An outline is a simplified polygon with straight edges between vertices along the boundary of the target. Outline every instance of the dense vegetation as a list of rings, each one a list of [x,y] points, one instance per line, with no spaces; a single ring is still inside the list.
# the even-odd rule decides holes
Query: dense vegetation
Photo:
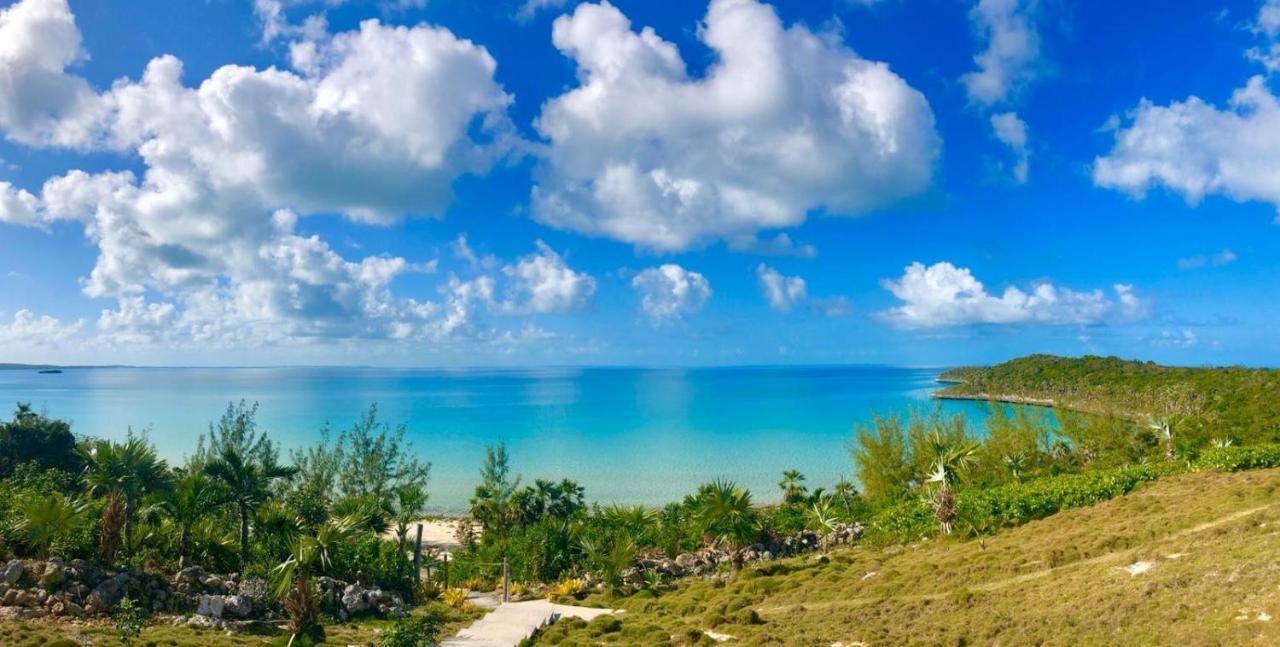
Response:
[[[1280,409],[1274,405],[1280,389],[1280,370],[1236,367],[1171,367],[1110,357],[1087,356],[1079,358],[1033,355],[985,368],[963,367],[943,373],[941,380],[958,382],[940,390],[940,397],[1017,398],[1052,400],[1057,406],[1136,419],[1174,421],[1187,420],[1185,432],[1193,442],[1206,443],[1214,438],[1243,443],[1280,441]]]
[[[277,446],[256,424],[256,405],[232,404],[180,466],[171,466],[158,457],[146,437],[130,432],[122,442],[73,437],[66,422],[50,419],[20,404],[11,421],[0,426],[0,554],[11,557],[82,559],[113,569],[172,572],[194,563],[214,573],[236,573],[269,581],[282,611],[291,618],[290,634],[312,635],[330,609],[321,609],[311,589],[315,577],[364,582],[412,599],[417,593],[414,566],[403,544],[404,527],[424,513],[429,465],[418,461],[403,438],[404,430],[377,421],[375,408],[330,442],[327,431],[316,446],[293,453],[291,461],[282,461]],[[386,540],[381,536],[393,527],[401,531],[401,541]]]
[[[172,572],[190,565],[266,579],[291,636],[320,637],[319,627],[346,619],[318,602],[320,578],[367,582],[419,602],[444,602],[382,632],[384,644],[419,644],[449,620],[434,611],[466,608],[467,589],[494,590],[506,570],[517,594],[565,599],[604,594],[611,604],[667,596],[686,587],[676,579],[693,571],[678,564],[705,563],[718,582],[745,582],[773,572],[769,560],[860,539],[869,549],[941,537],[983,545],[1005,529],[1131,494],[1142,485],[1190,471],[1280,467],[1274,400],[1276,372],[1239,369],[1174,369],[1110,359],[1034,356],[988,369],[963,369],[946,376],[963,381],[946,389],[956,395],[1048,398],[1064,405],[1051,409],[992,405],[981,427],[937,410],[878,418],[855,429],[850,449],[853,478],[813,485],[797,470],[784,471],[768,506],[731,481],[715,479],[665,507],[590,504],[582,486],[570,479],[523,481],[502,444],[486,450],[467,520],[458,523],[461,544],[445,570],[427,554],[428,571],[448,579],[420,584],[406,541],[411,523],[425,515],[430,469],[404,440],[405,429],[378,421],[376,406],[340,434],[324,429],[317,444],[289,452],[287,459],[256,422],[256,405],[231,404],[179,466],[161,461],[144,435],[128,434],[121,442],[75,437],[68,425],[19,406],[11,421],[0,424],[0,553],[8,557],[85,559],[107,567]],[[717,615],[752,626],[761,619],[735,601]],[[597,638],[621,632],[619,620],[605,618],[580,629]],[[632,627],[629,639],[660,642],[649,626]],[[659,631],[669,641],[672,625]]]

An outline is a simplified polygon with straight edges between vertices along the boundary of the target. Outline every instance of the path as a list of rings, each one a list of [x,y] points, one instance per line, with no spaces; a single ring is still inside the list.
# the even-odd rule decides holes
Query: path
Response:
[[[520,602],[510,602],[502,604],[493,611],[460,632],[456,636],[442,641],[439,647],[514,647],[538,629],[562,617],[577,617],[588,621],[598,616],[615,613],[615,610],[561,605],[542,600]]]
[[[941,592],[855,598],[822,602],[789,604],[756,608],[759,614],[778,614],[801,609],[811,609],[860,606],[879,603],[889,599],[907,601],[943,600],[954,597],[959,591],[945,591]],[[1037,579],[1066,570],[1113,561],[1118,561],[1134,552],[1132,548],[1126,548],[1055,567],[965,587],[963,590],[973,592],[990,592]],[[1278,504],[1269,504],[1235,512],[1213,520],[1154,539],[1152,543],[1182,538],[1234,522],[1273,507]]]

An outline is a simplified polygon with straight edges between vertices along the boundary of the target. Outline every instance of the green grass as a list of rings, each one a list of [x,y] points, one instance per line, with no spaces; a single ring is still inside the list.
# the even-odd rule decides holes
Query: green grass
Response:
[[[545,631],[536,644],[712,644],[706,630],[734,637],[732,644],[830,645],[834,643],[905,644],[1280,644],[1280,486],[1280,469],[1239,472],[1195,472],[1166,477],[1109,502],[1067,511],[996,534],[984,541],[934,540],[885,548],[859,547],[751,567],[727,580],[690,580],[661,595],[644,594],[612,600],[596,593],[586,603],[625,609],[621,624],[610,631],[580,623],[565,623]],[[1125,568],[1140,562],[1150,562],[1148,571],[1132,576]]]
[[[46,619],[0,622],[0,644],[9,647],[33,647],[51,645],[57,640],[66,639],[74,641],[66,646],[91,644],[97,647],[115,647],[121,645],[110,620],[105,619],[81,622]],[[274,644],[282,638],[288,641],[284,630],[272,625],[264,625],[258,630],[241,633],[230,633],[226,631],[170,626],[173,616],[154,616],[140,637],[133,642],[133,647],[162,647],[261,646]],[[326,644],[343,646],[348,645],[376,645],[381,631],[392,625],[394,621],[370,619],[347,623],[326,625]],[[446,612],[447,621],[441,632],[442,637],[452,635],[482,615],[481,611],[460,612],[438,605],[432,605]],[[427,609],[423,607],[414,613],[421,613]]]

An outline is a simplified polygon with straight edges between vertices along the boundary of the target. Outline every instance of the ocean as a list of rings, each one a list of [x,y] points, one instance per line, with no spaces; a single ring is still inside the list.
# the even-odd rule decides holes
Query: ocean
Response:
[[[463,511],[476,483],[486,445],[505,441],[515,470],[530,484],[534,478],[573,478],[585,487],[588,501],[655,504],[677,500],[711,478],[728,478],[751,489],[757,502],[778,500],[777,482],[783,469],[799,469],[810,486],[829,486],[841,476],[853,476],[849,449],[854,425],[872,420],[872,416],[940,406],[945,413],[964,412],[977,423],[987,416],[985,403],[932,401],[929,397],[939,370],[869,366],[810,366],[670,369],[609,368],[461,369],[307,368],[113,368],[67,369],[61,374],[42,374],[32,370],[0,370],[0,402],[29,402],[49,416],[69,420],[76,434],[119,439],[130,429],[146,432],[163,458],[177,462],[192,451],[200,434],[235,400],[259,403],[259,425],[285,450],[315,443],[326,422],[336,431],[349,426],[376,402],[380,420],[404,426],[415,453],[432,463],[431,508],[438,513]]]

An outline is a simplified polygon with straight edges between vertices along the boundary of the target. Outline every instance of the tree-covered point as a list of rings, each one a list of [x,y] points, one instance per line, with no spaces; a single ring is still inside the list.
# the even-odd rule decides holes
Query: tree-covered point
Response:
[[[984,368],[966,367],[946,371],[938,379],[954,383],[937,392],[938,397],[1051,400],[1058,407],[1115,415],[1142,422],[1167,421],[1183,422],[1185,432],[1203,436],[1205,441],[1217,438],[1249,443],[1280,441],[1280,408],[1275,405],[1280,392],[1280,370],[1237,367],[1173,367],[1109,357],[1088,356],[1075,358],[1036,354]]]

